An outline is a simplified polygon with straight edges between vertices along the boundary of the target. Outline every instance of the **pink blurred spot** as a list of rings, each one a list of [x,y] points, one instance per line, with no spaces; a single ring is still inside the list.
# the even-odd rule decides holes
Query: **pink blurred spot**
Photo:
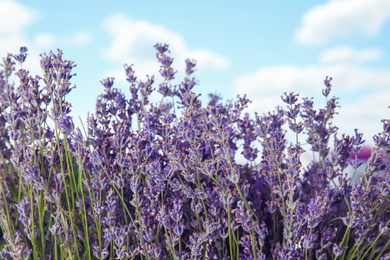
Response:
[[[359,153],[358,152],[357,158],[360,160],[366,161],[370,158],[371,154],[371,152],[372,148],[365,146],[364,145]],[[351,152],[350,158],[353,159],[355,158],[355,155]]]

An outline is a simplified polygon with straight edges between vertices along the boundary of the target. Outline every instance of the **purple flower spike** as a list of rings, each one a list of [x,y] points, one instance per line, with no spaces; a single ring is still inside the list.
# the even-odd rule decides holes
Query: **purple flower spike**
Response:
[[[19,62],[20,63],[24,63],[27,56],[27,53],[26,53],[28,49],[26,48],[28,47],[23,47],[25,46],[21,47],[20,48],[20,54],[18,55],[14,55],[15,60]]]
[[[154,45],[155,49],[157,50],[159,54],[163,54],[168,51],[169,46],[168,44],[156,43],[158,44]]]
[[[325,88],[322,92],[322,93],[325,97],[329,97],[328,96],[331,90],[332,84],[331,86],[332,77],[326,76],[325,81],[324,79]]]
[[[196,62],[197,64],[196,60],[191,59],[187,59],[185,60],[186,64],[186,73],[188,76],[192,74],[195,70],[194,69],[196,66]]]

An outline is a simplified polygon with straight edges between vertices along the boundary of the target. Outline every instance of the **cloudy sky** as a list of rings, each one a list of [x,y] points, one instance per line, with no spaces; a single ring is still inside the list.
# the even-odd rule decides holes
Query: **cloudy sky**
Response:
[[[133,64],[139,78],[158,73],[153,45],[158,42],[168,43],[175,59],[174,68],[183,73],[186,57],[198,60],[198,69],[195,74],[199,82],[196,90],[202,94],[205,101],[208,93],[219,93],[227,100],[246,93],[253,101],[249,110],[264,113],[281,104],[280,95],[284,92],[299,92],[301,97],[314,97],[318,107],[323,105],[325,100],[321,95],[324,78],[328,75],[333,77],[333,95],[338,96],[341,107],[335,122],[344,133],[353,134],[353,129],[357,128],[365,133],[366,139],[372,144],[371,136],[381,131],[381,119],[390,118],[390,22],[390,0],[380,0],[240,1],[215,0],[211,1],[154,1],[79,1],[73,0],[60,2],[54,1],[0,0],[0,53],[2,57],[8,52],[17,52],[21,45],[29,47],[28,68],[34,74],[39,73],[39,53],[61,48],[66,59],[75,60],[78,65],[75,71],[77,75],[73,82],[78,86],[69,97],[74,107],[74,116],[85,117],[88,111],[94,111],[96,98],[102,90],[99,81],[108,76],[116,77],[116,86],[127,93],[128,87],[124,80],[123,63]]]

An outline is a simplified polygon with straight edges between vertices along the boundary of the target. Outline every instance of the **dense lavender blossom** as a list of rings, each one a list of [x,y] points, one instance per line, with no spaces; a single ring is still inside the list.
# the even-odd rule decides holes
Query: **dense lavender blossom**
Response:
[[[383,120],[383,132],[374,137],[375,146],[366,162],[361,161],[364,139],[357,129],[352,135],[339,134],[331,121],[337,113],[338,99],[330,96],[332,77],[325,77],[323,94],[327,100],[324,108],[315,111],[313,99],[304,98],[300,102],[298,93],[284,93],[282,100],[287,107],[251,117],[245,110],[251,101],[245,95],[224,104],[220,95],[210,94],[210,101],[205,106],[194,89],[198,83],[192,75],[195,71],[196,60],[186,59],[186,77],[179,83],[174,83],[177,71],[172,67],[174,60],[169,54],[169,45],[160,43],[155,46],[163,80],[155,90],[153,75],[145,81],[138,80],[131,64],[124,67],[130,93],[124,93],[116,88],[114,78],[102,79],[103,92],[97,99],[95,112],[87,118],[88,125],[85,132],[76,127],[70,114],[72,105],[65,98],[74,88],[71,83],[75,62],[64,60],[61,50],[41,55],[42,76],[33,76],[23,67],[28,48],[22,47],[19,54],[3,58],[0,71],[0,225],[4,233],[5,245],[1,253],[2,259],[390,259],[390,212],[389,208],[390,184],[390,120]],[[306,151],[312,151],[313,161],[307,166],[302,166],[301,155]],[[152,103],[149,96],[156,91],[162,95],[161,103]],[[296,137],[291,144],[285,137],[290,129]],[[358,171],[363,172],[356,182],[352,180]],[[238,162],[239,150],[246,162]],[[355,170],[352,178],[348,166]],[[328,147],[332,140],[335,147]]]

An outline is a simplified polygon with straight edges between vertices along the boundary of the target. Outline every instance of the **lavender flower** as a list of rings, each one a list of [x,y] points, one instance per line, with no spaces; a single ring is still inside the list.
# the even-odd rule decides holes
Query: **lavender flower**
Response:
[[[219,95],[209,94],[210,102],[203,104],[196,90],[197,80],[192,77],[196,64],[195,60],[186,59],[186,77],[178,84],[174,83],[177,73],[167,44],[157,43],[155,47],[163,81],[158,84],[157,90],[162,96],[162,102],[156,104],[149,98],[154,92],[155,77],[149,75],[144,82],[138,79],[132,65],[123,66],[129,87],[127,94],[116,88],[114,77],[101,80],[103,92],[97,99],[95,112],[89,116],[87,134],[75,127],[70,112],[72,107],[66,96],[75,88],[72,84],[74,62],[65,60],[61,50],[41,55],[42,76],[32,76],[22,66],[27,57],[27,48],[22,47],[17,55],[8,54],[3,60],[0,71],[0,223],[6,243],[1,255],[5,259],[96,259],[334,259],[387,259],[390,251],[389,235],[390,153],[390,119],[383,120],[383,131],[373,137],[375,144],[364,158],[363,135],[357,130],[350,135],[340,134],[332,122],[338,107],[337,98],[330,96],[332,77],[324,79],[325,107],[315,110],[313,99],[299,97],[298,93],[283,93],[282,100],[288,108],[277,107],[274,111],[253,116],[243,113],[251,102],[245,95],[224,103]],[[309,149],[314,155],[313,161],[305,167],[301,161],[301,154]],[[295,142],[290,143],[286,136],[289,131],[295,134]],[[361,173],[351,177],[348,170]],[[241,152],[244,162],[236,160]],[[14,77],[18,83],[10,83]]]

